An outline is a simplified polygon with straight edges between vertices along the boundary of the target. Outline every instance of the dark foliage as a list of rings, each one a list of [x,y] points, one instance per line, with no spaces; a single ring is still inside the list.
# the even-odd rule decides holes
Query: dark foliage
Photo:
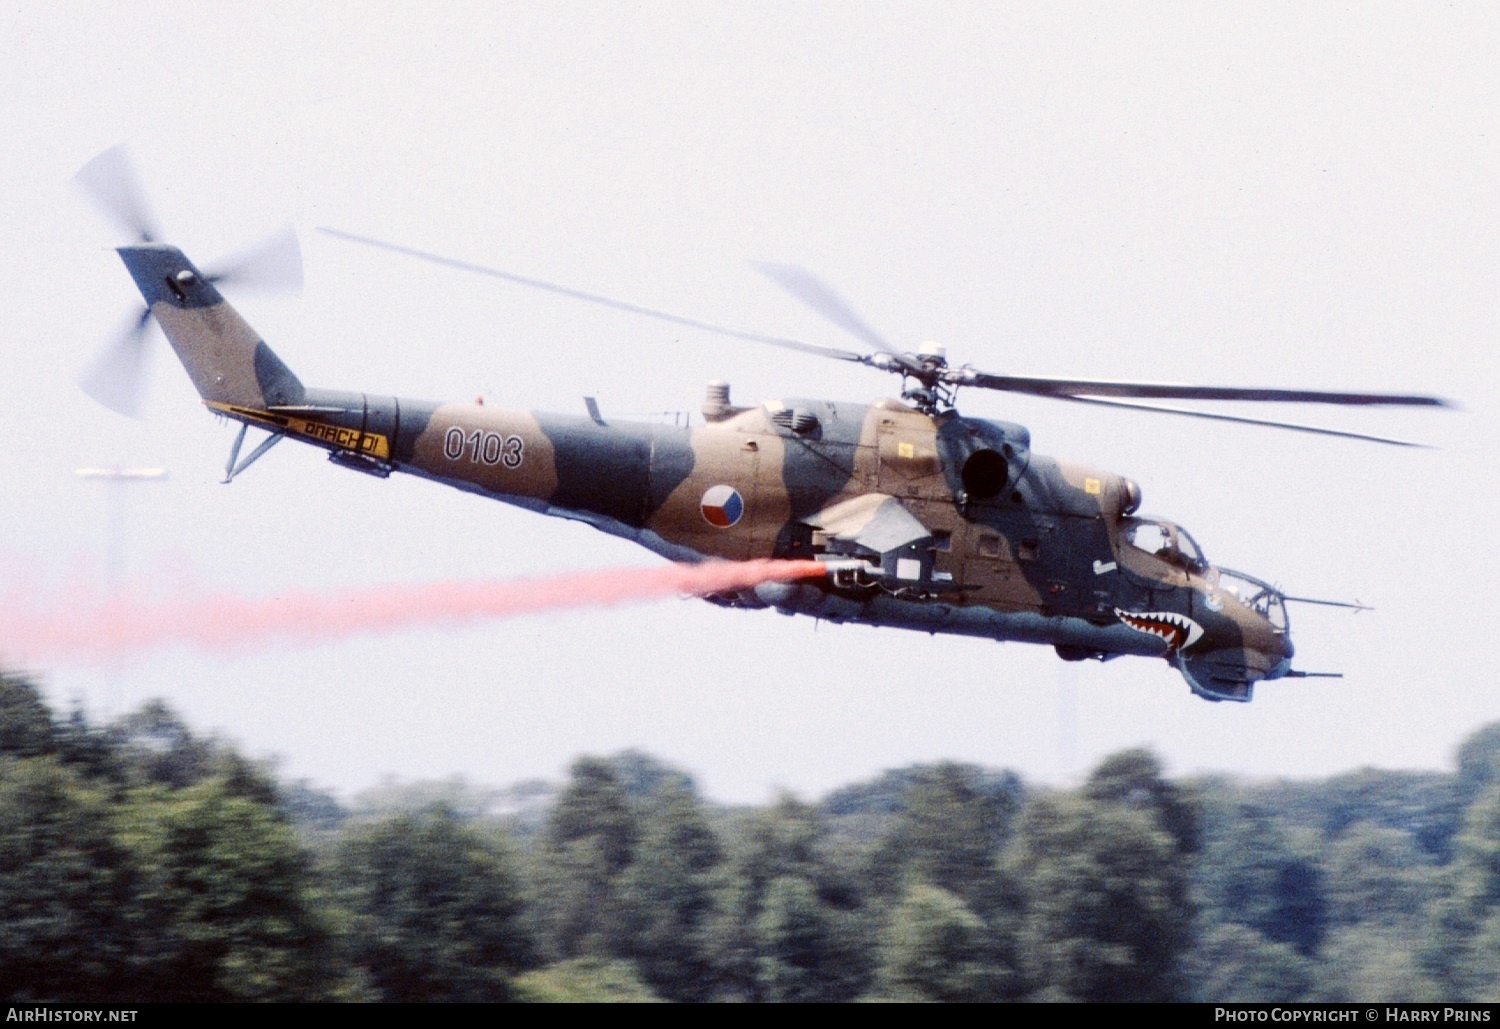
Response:
[[[1243,789],[1243,793],[1264,809],[1277,812],[1278,818],[1288,826],[1306,827],[1334,839],[1353,826],[1365,821],[1409,833],[1436,861],[1446,862],[1452,858],[1452,840],[1458,831],[1466,804],[1458,777],[1441,773],[1365,769],[1314,782],[1280,782]]]
[[[101,726],[77,710],[57,718],[33,681],[0,675],[0,994],[13,1002],[307,1000],[669,1000],[840,1001],[868,998],[963,1001],[1020,999],[1262,1001],[1497,1000],[1500,985],[1500,725],[1483,728],[1461,746],[1455,774],[1365,770],[1314,782],[1169,781],[1149,750],[1108,756],[1076,791],[1028,791],[1016,774],[951,763],[909,767],[837,791],[817,806],[786,795],[763,807],[725,810],[705,803],[688,776],[641,752],[578,759],[562,787],[533,783],[501,791],[462,782],[386,784],[361,796],[352,809],[307,782],[283,783],[226,742],[196,733],[160,702]]]
[[[534,946],[523,924],[521,892],[506,848],[469,827],[447,808],[435,807],[416,814],[399,814],[349,829],[339,848],[333,875],[349,917],[346,947],[351,960],[381,999],[404,1002],[437,1001],[466,1002],[508,1000],[514,975],[534,963]]]

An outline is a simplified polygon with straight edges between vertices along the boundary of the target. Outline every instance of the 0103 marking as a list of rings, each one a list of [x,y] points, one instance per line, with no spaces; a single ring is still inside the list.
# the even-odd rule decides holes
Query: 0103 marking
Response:
[[[522,439],[515,435],[503,437],[499,433],[475,431],[466,435],[462,428],[456,426],[448,429],[444,436],[443,453],[450,460],[457,461],[465,458],[472,463],[494,466],[501,465],[510,469],[518,468],[523,462],[524,445]]]

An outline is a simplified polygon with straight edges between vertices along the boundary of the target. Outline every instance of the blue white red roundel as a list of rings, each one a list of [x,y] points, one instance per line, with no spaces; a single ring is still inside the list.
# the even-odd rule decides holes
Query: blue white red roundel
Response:
[[[719,528],[727,528],[736,524],[744,513],[744,502],[738,491],[728,485],[716,485],[707,490],[703,496],[700,503],[702,514],[709,523]]]

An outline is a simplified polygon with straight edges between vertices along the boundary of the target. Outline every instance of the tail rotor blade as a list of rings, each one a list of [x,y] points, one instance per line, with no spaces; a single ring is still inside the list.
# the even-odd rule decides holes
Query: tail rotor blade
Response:
[[[142,243],[152,243],[160,236],[146,198],[146,194],[137,176],[126,147],[122,144],[105,151],[88,162],[74,177],[75,184],[92,198],[104,212],[123,226]]]
[[[208,280],[220,285],[231,285],[237,289],[299,294],[303,284],[303,267],[297,235],[291,226],[287,226],[268,239],[233,256],[207,275]]]
[[[132,418],[141,418],[144,401],[147,365],[147,333],[151,315],[144,308],[80,376],[79,384],[85,393],[106,407]]]

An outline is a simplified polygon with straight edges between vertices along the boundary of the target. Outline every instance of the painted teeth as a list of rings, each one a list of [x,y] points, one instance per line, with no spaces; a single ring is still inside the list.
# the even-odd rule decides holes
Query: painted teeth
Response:
[[[1128,612],[1116,607],[1113,612],[1126,625],[1138,631],[1158,637],[1166,643],[1169,651],[1173,652],[1190,647],[1203,635],[1203,629],[1195,620],[1174,612]]]

